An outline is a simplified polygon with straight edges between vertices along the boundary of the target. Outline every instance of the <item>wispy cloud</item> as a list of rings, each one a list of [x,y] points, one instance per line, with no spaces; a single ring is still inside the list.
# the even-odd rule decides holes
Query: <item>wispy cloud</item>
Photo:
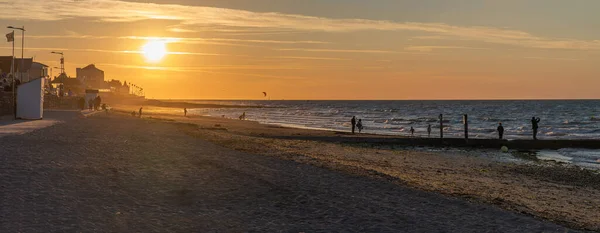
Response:
[[[295,51],[316,52],[322,52],[343,53],[373,53],[377,54],[396,53],[401,53],[396,51],[380,50],[360,50],[340,49],[320,49],[300,48],[284,48],[282,49],[277,49],[275,50],[284,51]]]
[[[434,50],[447,49],[458,49],[477,50],[487,50],[488,48],[465,47],[460,46],[409,46],[404,48],[406,49],[404,50],[410,51],[429,52],[430,52]]]
[[[162,41],[166,43],[175,43],[198,44],[205,44],[239,46],[251,46],[246,44],[239,44],[241,43],[264,44],[278,44],[282,45],[303,44],[330,44],[330,42],[323,41],[301,40],[267,40],[245,39],[221,38],[212,38],[190,37],[158,37],[136,36],[123,36],[117,37],[86,35],[31,35],[26,38],[33,39],[118,39],[141,40],[155,40]]]
[[[347,61],[352,59],[339,58],[331,57],[309,57],[291,56],[275,56],[277,57],[272,57],[270,58],[281,59],[291,59],[310,60],[324,60],[341,61]]]
[[[564,61],[580,61],[581,59],[574,58],[570,58],[552,57],[538,57],[532,56],[534,57],[524,57],[525,59],[542,60],[547,60]]]
[[[59,51],[66,52],[64,51],[81,52],[89,52],[110,53],[133,54],[142,54],[142,51],[128,50],[111,50],[95,49],[91,49],[83,48],[85,49],[77,48],[59,48],[31,47],[25,47],[24,50],[37,51]],[[225,56],[246,57],[250,55],[227,54],[208,53],[188,52],[183,52],[171,51],[166,53],[170,55],[186,55],[209,56]],[[12,49],[12,47],[0,47],[0,49]]]
[[[205,27],[216,26],[267,29],[279,29],[295,31],[310,31],[343,32],[371,30],[398,31],[416,31],[429,33],[433,35],[448,36],[462,39],[517,46],[551,49],[600,50],[600,40],[587,40],[556,38],[547,38],[533,35],[527,32],[502,28],[457,26],[439,23],[396,22],[390,21],[359,19],[337,19],[290,14],[276,13],[266,13],[222,8],[168,4],[143,3],[112,0],[55,0],[51,1],[43,0],[0,0],[0,19],[55,20],[60,20],[78,18],[88,18],[111,22],[130,22],[149,19],[158,19],[175,21],[180,25]]]

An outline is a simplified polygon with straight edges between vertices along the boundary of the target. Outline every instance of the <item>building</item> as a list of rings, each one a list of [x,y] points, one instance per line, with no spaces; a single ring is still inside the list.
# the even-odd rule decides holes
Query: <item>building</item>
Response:
[[[48,71],[48,66],[44,64],[37,62],[33,62],[28,72],[28,80],[22,80],[25,82],[31,81],[37,79],[42,78],[46,79],[49,78]]]
[[[87,88],[101,89],[105,88],[104,75],[104,71],[100,70],[101,69],[96,68],[94,64],[91,64],[83,68],[77,68],[76,71],[76,78]]]
[[[20,80],[21,83],[30,81],[29,71],[33,63],[33,58],[23,58],[25,59],[18,58],[14,58],[14,66],[13,70],[17,79]],[[11,71],[12,56],[0,56],[0,76],[7,76]]]
[[[79,80],[75,78],[71,78],[66,75],[65,73],[62,73],[51,82],[53,87],[58,91],[59,96],[63,96],[68,95],[70,93],[74,95],[79,95],[83,94],[85,90],[83,86]]]

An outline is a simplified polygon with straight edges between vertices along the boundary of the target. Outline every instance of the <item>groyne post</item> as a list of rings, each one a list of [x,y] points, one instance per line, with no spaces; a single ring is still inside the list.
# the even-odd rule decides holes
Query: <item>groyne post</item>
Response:
[[[463,117],[464,131],[465,141],[468,142],[468,137],[469,139],[468,132],[468,115],[466,114],[464,114]]]
[[[440,139],[443,139],[443,114],[441,114],[439,115],[440,125]]]

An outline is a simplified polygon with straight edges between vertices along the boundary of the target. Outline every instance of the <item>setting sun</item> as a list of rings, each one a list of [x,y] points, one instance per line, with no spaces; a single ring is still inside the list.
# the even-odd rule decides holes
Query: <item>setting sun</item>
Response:
[[[166,45],[164,41],[148,41],[142,48],[142,52],[145,58],[150,62],[157,62],[161,60],[166,54],[167,52]]]

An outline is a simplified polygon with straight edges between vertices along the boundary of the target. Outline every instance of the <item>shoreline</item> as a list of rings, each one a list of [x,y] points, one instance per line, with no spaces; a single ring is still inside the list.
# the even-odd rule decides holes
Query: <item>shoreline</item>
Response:
[[[398,137],[389,137],[378,135],[352,135],[348,133],[289,128],[278,126],[261,124],[257,122],[198,116],[185,117],[169,114],[150,112],[142,118],[153,121],[164,121],[180,124],[185,134],[225,147],[245,152],[284,159],[362,176],[372,176],[381,177],[394,183],[422,190],[468,199],[493,205],[517,212],[529,214],[580,229],[600,230],[600,214],[596,209],[600,202],[596,197],[600,196],[600,174],[594,171],[567,164],[538,162],[523,164],[508,162],[501,162],[468,153],[441,151],[419,151],[409,148],[392,148],[388,145],[364,142],[368,140],[398,140]],[[307,136],[313,139],[329,138],[329,140],[306,140]],[[349,144],[340,141],[355,141]]]

